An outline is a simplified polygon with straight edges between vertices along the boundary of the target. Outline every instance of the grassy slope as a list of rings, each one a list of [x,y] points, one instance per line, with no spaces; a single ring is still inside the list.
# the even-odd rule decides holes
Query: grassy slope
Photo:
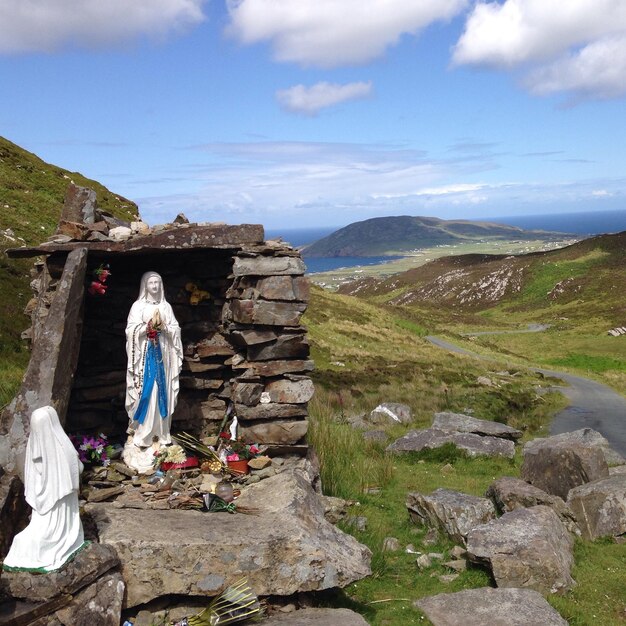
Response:
[[[540,336],[533,334],[510,334],[478,336],[471,342],[472,349],[497,352],[519,357],[519,363],[535,363],[590,375],[622,392],[626,385],[626,339],[607,336],[607,330],[613,327],[626,325],[626,306],[622,297],[626,290],[626,274],[623,270],[626,259],[626,233],[589,239],[563,249],[520,257],[517,264],[524,267],[524,279],[521,291],[507,294],[500,301],[489,306],[464,305],[456,300],[454,294],[435,302],[423,300],[413,301],[408,308],[415,314],[429,317],[437,332],[458,333],[494,329],[522,329],[529,323],[549,323],[552,327]],[[377,283],[370,280],[357,294],[378,303],[396,300],[424,285],[433,284],[437,277],[452,270],[469,268],[474,272],[471,280],[479,281],[481,275],[493,270],[497,264],[511,261],[496,257],[466,256],[440,259],[423,267]],[[560,284],[561,288],[556,294],[555,287]]]
[[[412,606],[412,601],[422,596],[491,584],[485,571],[472,568],[450,584],[441,583],[437,575],[450,573],[439,563],[421,573],[416,567],[414,554],[382,552],[383,540],[390,535],[399,539],[403,547],[412,544],[421,552],[447,552],[453,545],[440,537],[434,546],[423,545],[424,531],[410,524],[404,502],[410,491],[430,492],[440,486],[482,496],[496,475],[519,475],[520,455],[514,460],[470,460],[451,450],[420,456],[388,456],[381,444],[368,442],[348,422],[348,417],[371,411],[380,402],[405,402],[411,406],[415,418],[410,427],[395,426],[385,427],[391,441],[411,428],[422,428],[430,425],[434,411],[473,411],[477,416],[501,420],[525,429],[529,435],[543,432],[549,416],[560,405],[561,398],[553,394],[538,396],[533,385],[548,384],[531,374],[516,370],[505,363],[482,363],[474,359],[452,355],[434,347],[423,339],[428,321],[395,308],[387,308],[314,288],[306,319],[316,367],[314,374],[317,392],[311,406],[311,439],[320,457],[324,492],[360,502],[351,515],[367,517],[368,527],[361,533],[348,524],[342,527],[373,549],[373,576],[348,587],[343,594],[328,596],[328,604],[348,606],[362,613],[371,624],[425,624],[422,614]],[[500,388],[485,387],[476,382],[479,375],[499,381]],[[563,614],[572,614],[566,601]]]
[[[130,201],[115,195],[100,184],[83,176],[46,163],[33,154],[29,153],[4,138],[0,137],[0,230],[11,229],[19,240],[11,241],[0,232],[0,408],[14,395],[29,357],[28,352],[20,337],[21,332],[29,326],[29,320],[22,312],[32,293],[29,286],[32,262],[28,260],[9,260],[4,253],[7,248],[39,243],[53,233],[59,218],[66,189],[70,181],[82,186],[90,187],[96,191],[99,207],[122,219],[130,219],[137,214],[137,206]]]
[[[348,297],[314,289],[306,319],[317,369],[314,374],[317,392],[311,407],[311,438],[320,456],[324,492],[360,502],[350,514],[368,518],[367,529],[361,533],[348,524],[342,526],[373,550],[373,576],[327,598],[329,604],[347,606],[361,612],[373,626],[427,623],[411,603],[419,597],[491,584],[487,575],[481,569],[471,569],[449,584],[441,582],[437,575],[451,573],[439,564],[420,572],[415,565],[416,554],[405,553],[404,547],[411,543],[420,552],[447,552],[453,545],[441,537],[433,547],[423,544],[424,530],[410,524],[405,506],[406,495],[413,490],[428,493],[441,486],[481,496],[497,475],[518,475],[521,460],[519,451],[514,461],[467,459],[450,449],[426,455],[387,456],[381,444],[368,442],[348,422],[347,417],[372,410],[380,401],[404,401],[412,407],[415,418],[411,428],[428,426],[435,410],[474,411],[475,416],[500,419],[527,430],[526,439],[543,433],[550,416],[561,404],[561,398],[550,393],[539,399],[532,385],[545,383],[503,361],[496,363],[486,363],[438,350],[423,339],[431,321],[395,308],[389,309]],[[600,541],[593,544],[578,543],[575,576],[579,586],[565,597],[549,599],[572,624],[618,623],[623,606],[615,574],[618,562],[626,557],[626,546]],[[400,540],[403,550],[391,553],[382,551],[383,540],[390,535]],[[482,374],[498,382],[499,388],[480,386],[475,379]],[[384,428],[391,439],[403,435],[408,427],[392,426]],[[595,589],[607,588],[601,602]]]

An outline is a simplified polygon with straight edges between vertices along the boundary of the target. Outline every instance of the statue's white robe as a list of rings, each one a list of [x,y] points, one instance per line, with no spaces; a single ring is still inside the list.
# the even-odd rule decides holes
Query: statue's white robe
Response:
[[[169,303],[163,300],[158,304],[149,303],[146,299],[139,299],[133,304],[129,313],[126,330],[126,347],[128,359],[126,395],[126,409],[131,422],[130,428],[133,432],[133,443],[140,447],[150,446],[155,436],[160,444],[171,444],[170,430],[172,415],[176,406],[179,389],[179,377],[182,365],[183,355],[180,328]],[[153,387],[146,416],[141,425],[133,419],[141,396],[141,381],[143,377],[145,350],[147,342],[147,324],[151,320],[156,309],[158,309],[162,320],[162,330],[159,338],[165,375],[168,411],[164,419],[159,412],[156,380]]]
[[[31,430],[26,449],[24,480],[26,500],[33,510],[29,525],[15,537],[3,565],[4,567],[48,572],[58,569],[84,545],[84,536],[79,514],[78,496],[79,486],[79,477],[82,467],[77,452],[61,426],[56,411],[50,406],[34,410],[31,419]]]

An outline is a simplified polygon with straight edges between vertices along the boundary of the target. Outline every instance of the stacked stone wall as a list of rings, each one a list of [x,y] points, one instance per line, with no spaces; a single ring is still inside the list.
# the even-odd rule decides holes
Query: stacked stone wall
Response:
[[[313,394],[313,384],[308,374],[313,368],[305,329],[299,324],[309,298],[309,284],[300,254],[289,246],[276,242],[265,242],[232,248],[169,249],[161,251],[149,248],[127,254],[119,250],[108,253],[98,250],[89,251],[86,287],[95,269],[106,262],[111,272],[104,297],[84,292],[84,325],[80,343],[80,351],[66,418],[66,429],[70,432],[100,431],[117,436],[123,435],[129,422],[124,406],[126,380],[125,325],[130,307],[137,297],[141,275],[150,269],[161,274],[169,302],[181,327],[184,356],[178,403],[171,426],[174,432],[183,430],[202,436],[216,433],[231,402],[239,421],[241,434],[249,441],[281,447],[303,444],[307,429],[307,404]],[[32,286],[36,296],[28,305],[34,322],[29,333],[36,341],[37,329],[42,327],[63,266],[64,254],[55,252],[36,264]],[[193,303],[193,291],[204,292],[198,303]]]

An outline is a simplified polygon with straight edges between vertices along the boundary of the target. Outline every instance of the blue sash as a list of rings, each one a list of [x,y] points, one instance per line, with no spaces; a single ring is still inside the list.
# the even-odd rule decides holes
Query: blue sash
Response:
[[[167,417],[167,393],[164,368],[163,363],[163,357],[158,337],[156,341],[148,340],[148,344],[146,352],[144,367],[143,386],[139,403],[133,419],[142,425],[147,415],[147,411],[153,387],[156,381],[157,387],[158,406],[160,414],[163,419]]]

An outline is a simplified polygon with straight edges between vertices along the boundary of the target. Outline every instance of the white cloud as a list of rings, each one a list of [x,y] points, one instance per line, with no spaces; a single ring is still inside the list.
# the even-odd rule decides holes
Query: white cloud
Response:
[[[276,97],[281,106],[289,111],[306,115],[316,115],[320,110],[346,101],[367,98],[372,92],[372,82],[355,82],[342,85],[328,82],[320,82],[308,88],[301,84],[277,92]]]
[[[467,0],[243,0],[226,0],[231,20],[229,32],[243,44],[252,44],[266,41],[272,43],[276,60],[327,67],[366,62],[382,55],[389,46],[396,44],[403,34],[414,35],[434,21],[451,19],[466,7]]]
[[[614,97],[626,93],[626,3],[621,0],[507,0],[503,3],[491,2],[478,2],[468,17],[464,31],[453,51],[453,64],[470,64],[504,68],[521,68],[527,72],[525,82],[529,89],[539,95],[565,91],[588,97]]]
[[[65,46],[76,45],[91,47],[100,47],[125,41],[140,36],[161,36],[197,24],[204,19],[202,8],[205,0],[79,0],[0,0],[0,53],[52,52]]]
[[[525,81],[533,92],[542,95],[565,91],[598,98],[614,98],[626,93],[626,36],[600,40],[588,45],[578,52],[564,56],[553,63],[536,69],[530,73]]]

